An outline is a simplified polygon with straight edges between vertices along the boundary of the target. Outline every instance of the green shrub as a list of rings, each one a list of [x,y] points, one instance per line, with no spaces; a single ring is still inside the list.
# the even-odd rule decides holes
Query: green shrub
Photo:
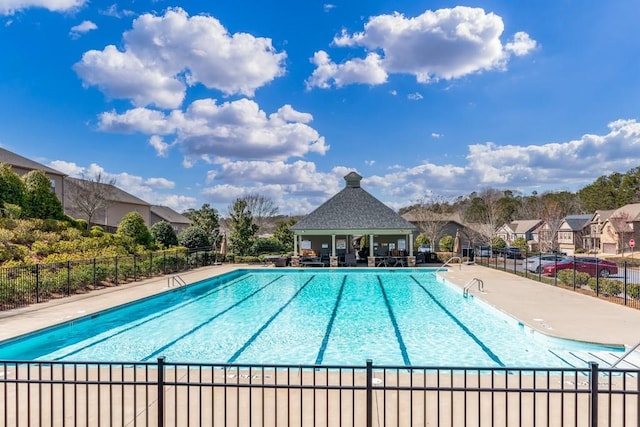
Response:
[[[596,283],[598,286],[598,292],[602,294],[614,296],[620,294],[622,291],[623,284],[615,279],[599,278],[597,281],[595,277],[591,277],[589,281],[588,285],[595,293],[596,289]]]
[[[280,253],[284,250],[284,248],[280,241],[276,239],[271,237],[272,238],[257,238],[252,246],[251,251],[253,255],[269,254],[273,254]]]
[[[558,271],[557,277],[559,282],[564,285],[573,286],[574,282],[574,273],[573,269],[563,269]],[[579,288],[588,285],[591,277],[588,273],[576,272],[575,275],[575,285]]]
[[[640,299],[640,285],[631,284],[627,284],[627,295],[635,299]]]
[[[194,249],[203,248],[209,246],[209,237],[204,229],[196,226],[190,226],[182,231],[178,236],[178,241],[180,245],[185,247],[189,249]]]

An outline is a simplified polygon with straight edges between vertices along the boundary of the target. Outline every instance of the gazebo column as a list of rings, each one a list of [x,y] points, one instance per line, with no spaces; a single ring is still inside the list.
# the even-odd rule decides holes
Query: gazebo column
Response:
[[[367,263],[368,267],[376,267],[375,263],[374,246],[374,235],[370,233],[369,238],[369,255],[367,259]]]
[[[416,257],[414,256],[413,247],[413,233],[409,233],[411,234],[408,234],[409,246],[409,251],[407,259],[407,266],[410,267],[415,267],[416,265]]]
[[[338,258],[336,254],[336,235],[332,233],[331,238],[331,247],[330,266],[333,267],[338,267]]]
[[[301,237],[300,235],[294,235],[294,248],[293,255],[291,259],[291,266],[294,267],[299,267],[300,265],[300,259],[299,255],[298,250],[299,245],[298,242]]]

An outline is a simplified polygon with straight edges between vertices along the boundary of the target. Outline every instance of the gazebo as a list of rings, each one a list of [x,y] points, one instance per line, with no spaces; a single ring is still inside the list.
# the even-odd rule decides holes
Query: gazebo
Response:
[[[397,213],[360,187],[362,177],[354,171],[344,176],[346,187],[291,227],[294,234],[294,255],[292,259],[292,266],[298,266],[300,257],[309,254],[321,254],[329,256],[331,266],[338,266],[340,258],[349,253],[356,253],[358,248],[353,242],[357,239],[366,238],[367,256],[367,266],[376,266],[376,257],[407,255],[407,266],[415,266],[415,256],[413,256],[413,240],[416,227],[404,219]]]

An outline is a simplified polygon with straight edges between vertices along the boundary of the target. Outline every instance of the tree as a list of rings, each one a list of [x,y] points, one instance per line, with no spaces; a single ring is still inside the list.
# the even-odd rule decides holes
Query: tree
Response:
[[[142,216],[139,212],[128,212],[122,219],[118,225],[117,230],[117,234],[126,240],[129,240],[135,244],[142,245],[146,247],[149,246],[152,241],[152,236],[147,226],[146,225]]]
[[[229,239],[229,243],[232,250],[235,254],[243,256],[248,254],[253,244],[258,228],[257,224],[253,224],[253,219],[250,211],[248,211],[246,201],[242,199],[237,199],[231,207],[229,212],[231,224],[231,229]]]
[[[25,203],[25,184],[18,174],[13,171],[11,166],[5,163],[0,163],[0,207],[2,207],[6,204],[16,205],[23,208]]]
[[[210,246],[209,237],[206,231],[199,226],[190,226],[182,231],[178,236],[178,241],[180,245],[185,247],[189,249],[198,249]]]
[[[252,215],[254,224],[258,225],[258,232],[264,231],[264,227],[268,219],[277,215],[279,209],[272,199],[266,196],[257,193],[253,193],[243,197],[243,199],[246,203],[246,208]]]
[[[30,218],[49,219],[64,219],[64,214],[62,204],[52,189],[50,180],[42,170],[33,170],[26,174],[23,178],[25,185],[25,194],[24,215]]]
[[[99,172],[92,177],[87,178],[83,175],[82,179],[69,178],[65,179],[68,184],[66,191],[71,203],[70,210],[82,218],[87,220],[88,226],[91,226],[96,213],[100,211],[106,211],[110,204],[113,195],[115,191],[115,179],[108,179]]]
[[[411,212],[414,217],[414,223],[427,240],[434,243],[432,250],[436,252],[435,242],[438,242],[440,235],[447,224],[446,217],[442,212],[442,204],[437,202],[426,200],[420,200]]]
[[[477,230],[487,242],[491,240],[498,226],[502,224],[502,219],[501,214],[504,207],[504,201],[501,205],[500,200],[504,197],[504,193],[492,188],[489,188],[482,191],[472,198],[471,203],[464,215],[466,221],[482,224]]]
[[[453,251],[454,242],[454,238],[452,236],[448,235],[441,238],[439,242],[439,248],[444,251],[451,252]]]
[[[169,222],[163,220],[156,223],[151,226],[150,229],[151,234],[154,240],[155,241],[161,244],[166,248],[177,245],[178,241],[175,231]]]
[[[293,218],[289,218],[288,220],[277,221],[273,235],[273,237],[281,243],[283,250],[289,252],[293,251],[295,234],[291,231],[290,227],[294,225],[297,221]]]
[[[190,219],[192,226],[198,227],[206,233],[208,242],[205,246],[212,246],[216,247],[220,237],[220,222],[219,215],[216,209],[211,207],[209,204],[203,204],[201,208],[197,210],[191,209],[184,213],[185,216]]]

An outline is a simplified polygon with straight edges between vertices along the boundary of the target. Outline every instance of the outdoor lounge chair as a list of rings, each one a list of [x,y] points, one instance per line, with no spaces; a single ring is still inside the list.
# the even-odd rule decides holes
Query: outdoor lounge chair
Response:
[[[344,256],[344,260],[342,263],[343,266],[353,266],[353,267],[357,266],[357,263],[355,254],[351,253],[346,253]]]

